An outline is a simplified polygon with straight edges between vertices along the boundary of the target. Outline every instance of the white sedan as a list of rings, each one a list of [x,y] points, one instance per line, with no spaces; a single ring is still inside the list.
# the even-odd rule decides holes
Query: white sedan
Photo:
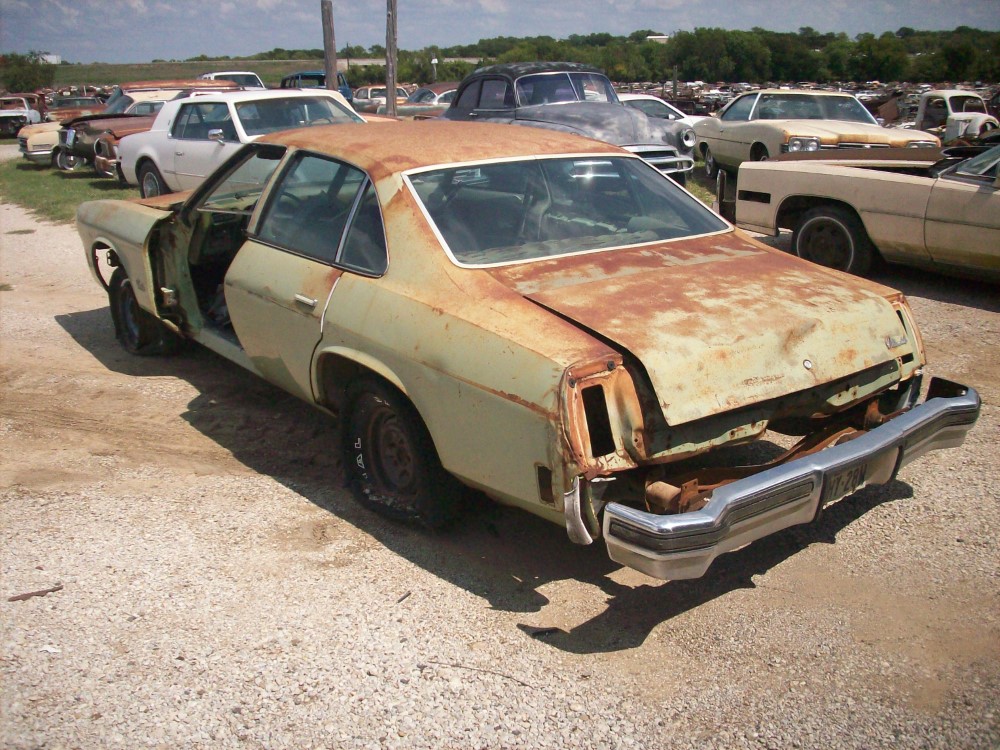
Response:
[[[151,130],[127,136],[120,143],[121,172],[127,184],[138,185],[143,198],[194,188],[243,145],[271,132],[315,125],[365,122],[337,91],[312,90],[238,91],[178,99],[166,103],[158,114]]]
[[[647,116],[657,118],[680,122],[692,127],[699,121],[706,118],[703,116],[689,115],[657,96],[646,94],[619,93],[618,98],[624,104],[644,112]]]

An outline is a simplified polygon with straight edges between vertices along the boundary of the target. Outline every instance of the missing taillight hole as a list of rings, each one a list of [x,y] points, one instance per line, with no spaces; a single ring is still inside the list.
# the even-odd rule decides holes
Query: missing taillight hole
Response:
[[[615,446],[603,387],[599,385],[582,388],[582,397],[590,440],[591,452],[593,457],[602,456],[614,452]]]
[[[552,472],[547,466],[537,466],[536,469],[539,494],[541,501],[548,505],[555,505],[555,499],[552,484]]]

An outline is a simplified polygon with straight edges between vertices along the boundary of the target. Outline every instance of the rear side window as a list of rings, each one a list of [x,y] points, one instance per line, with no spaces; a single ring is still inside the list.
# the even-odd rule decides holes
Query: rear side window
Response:
[[[224,103],[215,103],[203,102],[182,105],[173,126],[172,133],[175,138],[186,140],[208,140],[210,131],[221,130],[225,141],[237,141],[237,134],[230,115],[228,105]]]
[[[481,87],[481,81],[474,81],[467,86],[463,91],[456,105],[457,109],[463,109],[470,110],[477,107],[479,98],[479,94]]]

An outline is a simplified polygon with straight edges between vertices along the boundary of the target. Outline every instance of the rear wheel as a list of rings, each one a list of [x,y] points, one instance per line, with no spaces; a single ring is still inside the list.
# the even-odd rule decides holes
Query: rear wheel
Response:
[[[838,206],[821,206],[809,210],[803,216],[793,232],[792,247],[799,257],[830,268],[862,276],[870,269],[875,252],[864,226],[853,212]]]
[[[164,181],[162,176],[155,165],[148,161],[143,163],[138,172],[138,176],[140,195],[144,198],[148,198],[166,194],[171,192]]]
[[[719,170],[719,166],[714,157],[710,148],[706,146],[704,153],[705,173],[708,178],[713,179],[715,178]]]
[[[351,388],[348,394],[349,409],[345,427],[344,441],[347,469],[351,477],[354,494],[359,502],[384,516],[436,528],[453,519],[457,512],[461,491],[459,483],[442,468],[429,433],[416,411],[401,393],[377,380],[363,380]]]
[[[179,348],[181,340],[176,334],[138,304],[133,286],[123,267],[119,266],[112,275],[108,288],[109,300],[116,336],[124,349],[130,353],[138,355],[152,355],[173,353]]]

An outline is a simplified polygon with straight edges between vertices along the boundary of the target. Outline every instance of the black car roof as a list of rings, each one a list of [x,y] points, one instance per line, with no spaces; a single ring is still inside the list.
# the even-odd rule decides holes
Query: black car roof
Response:
[[[504,75],[513,78],[531,74],[550,72],[578,72],[604,74],[600,69],[585,64],[569,62],[520,62],[497,64],[481,67],[473,71],[469,77],[484,74]]]

